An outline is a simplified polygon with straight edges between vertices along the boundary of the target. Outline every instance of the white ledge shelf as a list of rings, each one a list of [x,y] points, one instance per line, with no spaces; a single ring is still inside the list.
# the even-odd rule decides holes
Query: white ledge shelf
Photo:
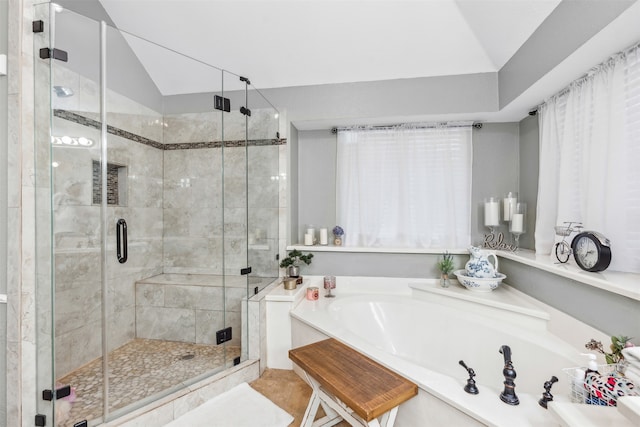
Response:
[[[291,245],[286,247],[287,252],[288,251],[296,249],[300,251],[313,252],[333,252],[356,253],[387,253],[410,254],[442,254],[445,250],[443,249],[431,249],[405,248],[355,247],[342,246],[324,245]],[[469,253],[467,248],[462,248],[458,249],[445,249],[452,254],[467,254]]]
[[[518,250],[517,252],[497,251],[498,256],[518,262],[570,279],[610,292],[625,296],[635,300],[640,301],[640,274],[619,272],[607,270],[595,273],[585,271],[579,268],[572,259],[568,262],[564,264],[558,263],[554,256],[537,254],[533,251],[529,250]]]
[[[502,251],[495,251],[499,257],[508,259],[573,280],[610,292],[640,301],[640,274],[619,272],[607,270],[603,272],[593,273],[584,271],[577,267],[572,259],[567,263],[563,264],[557,263],[556,259],[550,255],[540,255],[530,250],[520,249],[516,252]],[[301,245],[293,245],[286,248],[288,250],[296,249],[301,251],[312,252],[362,253],[424,254],[441,254],[444,249],[416,249],[394,248],[374,248],[315,245],[311,246]],[[447,249],[450,254],[465,255],[469,253],[466,247],[461,249]]]

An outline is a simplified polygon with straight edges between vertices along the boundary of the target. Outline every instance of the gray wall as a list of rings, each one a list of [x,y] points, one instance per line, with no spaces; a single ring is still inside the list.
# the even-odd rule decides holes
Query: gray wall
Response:
[[[380,124],[380,117],[385,121],[381,124],[397,123],[407,117],[431,114],[451,114],[466,113],[470,115],[480,111],[497,111],[497,73],[472,74],[378,81],[292,87],[260,90],[278,109],[286,109],[290,120],[300,129],[328,129],[334,126],[351,125],[363,119]],[[307,122],[313,123],[312,127],[307,126]]]
[[[534,240],[534,234],[536,215],[536,206],[538,187],[539,142],[538,116],[534,115],[523,119],[519,124],[519,175],[520,179],[519,186],[519,197],[528,203],[527,220],[526,229],[531,231],[521,236],[520,241],[521,247],[529,249],[535,249]]]
[[[471,227],[472,244],[479,244],[483,242],[483,236],[489,232],[484,223],[483,201],[486,197],[493,196],[501,198],[508,192],[518,192],[519,171],[518,123],[487,123],[480,129],[474,129],[473,134],[472,194],[472,206],[476,208],[472,210]],[[496,231],[504,233],[505,238],[508,238],[508,228],[506,224],[502,224]]]
[[[500,263],[500,269],[508,276],[507,282],[517,289],[578,319],[609,335],[624,335],[633,337],[636,344],[640,333],[640,301],[635,300],[556,275],[536,268],[503,258]],[[584,337],[586,342],[592,337]]]
[[[336,224],[336,134],[332,134],[330,130],[319,130],[315,131],[304,131],[299,133],[298,172],[298,205],[299,205],[297,234],[293,235],[294,241],[303,242],[303,230],[307,225],[312,224],[317,228],[333,228]]]
[[[298,195],[299,169],[298,165],[299,141],[299,134],[298,129],[294,126],[290,124],[289,135],[287,142],[288,150],[288,163],[289,167],[287,173],[288,190],[287,201],[289,223],[288,226],[286,240],[288,242],[293,242],[298,241],[298,228],[299,206]]]
[[[512,57],[499,71],[499,107],[503,108],[556,66],[633,4],[637,0],[595,0],[571,1],[563,0],[556,8]],[[594,65],[599,61],[605,58],[594,58]]]

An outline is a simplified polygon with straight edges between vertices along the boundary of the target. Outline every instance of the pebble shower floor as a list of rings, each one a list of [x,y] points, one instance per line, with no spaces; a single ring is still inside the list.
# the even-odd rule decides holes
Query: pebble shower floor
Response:
[[[185,381],[223,366],[225,362],[225,346],[220,346],[145,339],[136,339],[109,353],[109,395],[110,411],[114,411],[150,396],[178,385]],[[59,379],[58,383],[74,387],[77,398],[72,405],[69,417],[63,422],[56,424],[62,427],[71,427],[77,422],[84,420],[90,421],[102,416],[102,358],[99,358]],[[227,366],[232,365],[234,358],[240,356],[240,347],[227,345],[226,353]]]

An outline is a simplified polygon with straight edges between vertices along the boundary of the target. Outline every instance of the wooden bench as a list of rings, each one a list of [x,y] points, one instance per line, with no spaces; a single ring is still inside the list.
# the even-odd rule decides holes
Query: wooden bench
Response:
[[[304,371],[313,389],[301,426],[308,427],[331,426],[344,419],[353,426],[393,426],[399,405],[417,394],[417,385],[334,339],[328,339],[291,350],[288,357]],[[327,414],[323,419],[313,422],[320,404]]]

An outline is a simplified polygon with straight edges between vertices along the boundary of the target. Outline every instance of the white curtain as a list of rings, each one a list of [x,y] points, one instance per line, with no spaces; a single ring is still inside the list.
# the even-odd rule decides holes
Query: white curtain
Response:
[[[587,229],[601,232],[611,240],[612,261],[609,269],[640,273],[640,50],[635,46],[591,70],[587,76],[571,84],[566,90],[546,101],[539,109],[540,151],[539,187],[535,239],[537,253],[550,253],[557,238],[553,227],[567,221],[581,221]]]
[[[345,229],[345,245],[367,247],[412,248],[466,248],[470,242],[471,168],[472,156],[471,125],[420,127],[412,127],[405,125],[391,128],[356,128],[337,131],[337,222]]]

